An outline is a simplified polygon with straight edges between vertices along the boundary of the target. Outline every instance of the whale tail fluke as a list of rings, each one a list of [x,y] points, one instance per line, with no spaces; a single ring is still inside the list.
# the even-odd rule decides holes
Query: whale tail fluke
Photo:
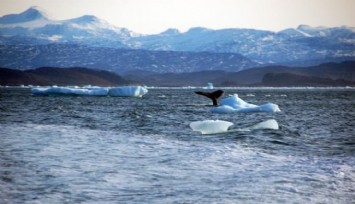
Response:
[[[218,106],[218,100],[224,93],[224,91],[222,90],[216,90],[218,91],[210,92],[203,92],[199,91],[195,92],[196,94],[205,96],[209,98],[213,101],[213,106]]]

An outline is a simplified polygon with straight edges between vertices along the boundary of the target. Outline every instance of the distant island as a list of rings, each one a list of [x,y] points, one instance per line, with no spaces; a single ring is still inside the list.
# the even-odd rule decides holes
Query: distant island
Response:
[[[206,86],[207,82],[212,82],[216,86],[232,87],[235,86],[259,86],[282,87],[290,87],[311,86],[318,87],[341,86],[355,86],[355,61],[347,61],[340,63],[327,63],[316,66],[306,67],[271,66],[258,68],[253,68],[236,72],[229,72],[221,70],[178,73],[158,73],[138,70],[122,73],[122,75],[112,72],[97,69],[81,68],[66,68],[44,67],[27,70],[21,70],[4,68],[0,68],[0,86],[6,86],[35,85],[47,86],[45,85],[78,86],[88,85],[107,86],[115,86],[137,84],[151,86],[164,86],[171,87],[194,86]]]

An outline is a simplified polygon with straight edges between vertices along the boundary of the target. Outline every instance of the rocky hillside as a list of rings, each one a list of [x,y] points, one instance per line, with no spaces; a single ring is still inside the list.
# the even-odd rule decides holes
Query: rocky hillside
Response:
[[[95,70],[84,68],[56,68],[44,67],[39,69],[21,71],[19,70],[3,68],[0,68],[0,85],[5,86],[34,85],[61,85],[65,86],[74,85],[80,86],[87,85],[110,86],[125,85],[131,83],[118,75],[114,73],[100,70]]]
[[[216,86],[355,86],[355,61],[347,61],[349,62],[335,63],[328,63],[310,67],[297,67],[271,66],[259,68],[254,68],[237,72],[215,71],[205,71],[189,73],[167,73],[163,74],[148,72],[141,72],[141,71],[125,73],[123,76],[128,79],[138,81],[151,86],[206,86],[207,82],[211,82]]]

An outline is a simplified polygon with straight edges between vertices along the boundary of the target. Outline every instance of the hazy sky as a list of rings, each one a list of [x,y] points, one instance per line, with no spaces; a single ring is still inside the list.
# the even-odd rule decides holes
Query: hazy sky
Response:
[[[61,20],[78,17],[82,15],[89,14],[94,15],[109,22],[119,27],[124,27],[135,32],[147,34],[159,33],[169,28],[176,28],[183,32],[192,27],[200,26],[214,29],[229,28],[253,28],[277,31],[291,27],[296,27],[301,24],[305,24],[313,26],[348,26],[355,27],[355,0],[0,0],[0,16],[12,13],[19,13],[25,10],[31,6],[37,6],[41,8],[52,18],[57,20]]]

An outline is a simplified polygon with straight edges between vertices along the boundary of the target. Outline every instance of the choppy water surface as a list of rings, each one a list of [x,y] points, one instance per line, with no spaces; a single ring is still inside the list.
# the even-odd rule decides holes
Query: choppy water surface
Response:
[[[239,113],[223,115],[209,113],[209,99],[193,94],[194,90],[176,89],[152,89],[142,98],[82,97],[38,97],[31,95],[29,89],[2,88],[0,92],[0,203],[355,203],[355,90],[338,90],[318,89],[310,90],[263,90],[251,89],[240,90],[227,89],[226,94],[238,93],[241,98],[250,103],[259,104],[270,102],[278,104],[282,113]],[[252,132],[233,132],[224,134],[205,136],[191,130],[188,123],[199,120],[212,119],[228,120],[234,123],[236,128],[246,127],[270,118],[276,119],[281,126],[280,130],[260,130]]]

